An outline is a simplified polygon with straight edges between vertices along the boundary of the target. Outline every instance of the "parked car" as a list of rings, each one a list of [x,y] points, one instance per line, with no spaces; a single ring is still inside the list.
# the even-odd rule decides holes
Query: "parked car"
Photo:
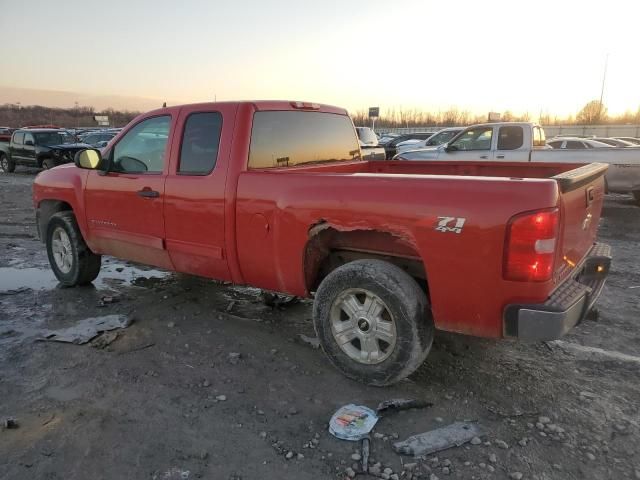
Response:
[[[10,127],[0,127],[0,141],[10,141],[11,135],[15,129],[14,129]]]
[[[368,160],[385,160],[386,156],[385,149],[381,146],[379,146],[379,141],[377,136],[371,128],[367,127],[356,127],[356,130],[363,159]]]
[[[605,165],[539,164],[504,165],[499,162],[363,162],[353,124],[344,109],[302,102],[261,101],[210,103],[163,108],[138,116],[102,152],[92,149],[76,154],[75,167],[51,169],[36,176],[33,188],[36,222],[54,273],[63,286],[87,284],[98,276],[103,254],[158,267],[304,297],[314,296],[313,321],[321,346],[331,362],[347,376],[372,385],[389,385],[407,376],[423,362],[431,347],[435,328],[484,337],[542,340],[560,337],[584,317],[598,297],[609,268],[610,248],[595,242],[603,202]],[[461,278],[466,286],[461,296]]]
[[[555,138],[547,142],[547,145],[555,149],[579,149],[602,148],[609,148],[613,146],[591,138],[577,137],[562,137],[560,138]]]
[[[612,138],[594,137],[593,140],[601,142],[611,146],[620,148],[637,147],[634,143],[623,140]]]
[[[628,137],[613,137],[617,139],[626,141],[631,143],[635,145],[640,145],[640,138]]]
[[[391,159],[392,157],[398,153],[397,150],[398,145],[404,142],[411,140],[416,140],[418,141],[427,139],[434,135],[437,132],[416,132],[414,133],[402,134],[392,139],[384,144],[387,159]]]
[[[116,136],[116,133],[104,132],[97,132],[95,133],[91,133],[85,136],[83,136],[81,142],[90,146],[98,148],[102,148],[107,145],[110,140]]]
[[[400,153],[404,151],[412,150],[440,145],[449,141],[465,128],[463,127],[451,127],[447,128],[444,128],[425,140],[410,140],[400,143],[397,147],[397,152]]]
[[[9,142],[0,142],[0,168],[4,173],[9,173],[15,170],[16,165],[21,165],[47,169],[65,163],[72,162],[75,153],[80,150],[86,149],[88,145],[69,143],[70,138],[65,131],[54,129],[39,129],[31,127],[26,129],[21,129],[14,131]]]
[[[606,163],[610,165],[606,175],[607,192],[632,193],[640,204],[640,150],[631,148],[615,148],[590,139],[578,138],[564,138],[551,140],[549,144],[558,148],[549,148],[545,144],[545,134],[543,128],[536,124],[525,122],[500,122],[475,125],[467,128],[452,141],[440,146],[404,152],[397,156],[397,160],[417,160],[476,161],[495,160],[507,162],[550,162],[573,163],[596,162]]]
[[[401,134],[385,132],[387,133],[385,133],[379,134],[379,145],[383,146],[388,142],[397,137]]]

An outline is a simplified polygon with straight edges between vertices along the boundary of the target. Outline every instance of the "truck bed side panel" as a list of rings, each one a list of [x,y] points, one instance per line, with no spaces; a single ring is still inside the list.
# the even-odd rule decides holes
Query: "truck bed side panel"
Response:
[[[553,287],[552,282],[541,284],[503,281],[502,270],[505,226],[512,215],[523,211],[556,206],[558,201],[557,183],[551,180],[517,180],[474,177],[426,177],[407,175],[247,172],[239,176],[237,195],[237,249],[244,282],[256,286],[297,295],[307,295],[303,267],[310,227],[323,223],[339,231],[378,231],[387,232],[412,246],[425,265],[435,323],[440,329],[481,336],[498,337],[502,335],[502,310],[506,304],[518,301],[543,302]],[[461,234],[434,230],[443,217],[465,218]]]

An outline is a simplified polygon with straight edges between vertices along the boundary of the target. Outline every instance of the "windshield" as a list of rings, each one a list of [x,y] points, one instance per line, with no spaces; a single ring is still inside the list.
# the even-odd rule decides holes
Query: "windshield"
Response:
[[[41,145],[61,145],[59,144],[69,143],[71,139],[70,136],[67,136],[60,132],[45,132],[43,133],[35,133],[36,144]]]

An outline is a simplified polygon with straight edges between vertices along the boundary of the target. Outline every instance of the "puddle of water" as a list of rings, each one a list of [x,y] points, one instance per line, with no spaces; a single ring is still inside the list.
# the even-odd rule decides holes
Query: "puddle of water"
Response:
[[[35,268],[25,268],[5,267],[0,269],[0,291],[4,291],[17,290],[23,288],[30,288],[36,290],[54,288],[58,282],[51,270]]]
[[[58,282],[50,268],[28,268],[2,267],[0,271],[0,292],[4,292],[26,288],[37,290],[56,288]],[[98,277],[93,283],[96,288],[106,288],[121,284],[134,284],[134,280],[141,277],[145,279],[158,278],[165,278],[170,272],[152,269],[145,269],[124,263],[119,263],[111,260],[104,264]]]

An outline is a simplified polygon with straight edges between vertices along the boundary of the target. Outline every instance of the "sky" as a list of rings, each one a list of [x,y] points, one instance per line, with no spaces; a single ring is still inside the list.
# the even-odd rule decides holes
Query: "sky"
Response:
[[[609,55],[604,101],[612,115],[640,108],[640,64],[637,51],[640,1],[548,1],[457,0],[453,2],[417,0],[240,0],[232,1],[202,0],[66,0],[62,2],[30,0],[27,7],[19,2],[0,0],[0,25],[5,45],[0,73],[0,103],[45,104],[71,107],[76,102],[101,108],[110,104],[116,108],[147,109],[165,100],[170,104],[218,100],[278,99],[315,101],[342,106],[354,112],[375,105],[382,108],[414,108],[435,111],[453,107],[479,114],[488,111],[560,115],[575,114],[587,101],[599,98],[606,56]]]

